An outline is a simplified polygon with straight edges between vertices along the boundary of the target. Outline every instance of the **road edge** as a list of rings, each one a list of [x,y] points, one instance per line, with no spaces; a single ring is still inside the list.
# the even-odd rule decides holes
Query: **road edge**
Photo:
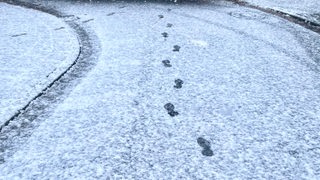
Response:
[[[299,25],[303,27],[319,34],[320,34],[320,24],[298,16],[285,12],[282,11],[269,8],[265,8],[260,6],[254,5],[244,1],[238,0],[226,0],[228,1],[238,5],[241,6],[249,8],[254,9],[270,14],[277,16],[284,19],[288,21]]]

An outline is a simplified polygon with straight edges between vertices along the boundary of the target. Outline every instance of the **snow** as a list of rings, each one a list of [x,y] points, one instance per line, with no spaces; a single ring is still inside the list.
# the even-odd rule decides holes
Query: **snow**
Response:
[[[320,24],[320,1],[316,0],[244,0],[244,1],[261,7],[265,7],[286,12],[290,14],[305,18],[309,20],[317,23]]]
[[[79,22],[94,19],[86,23],[100,40],[101,50],[97,65],[87,74],[62,103],[58,104],[53,114],[48,114],[36,120],[37,125],[29,137],[17,137],[25,140],[8,150],[14,152],[12,156],[6,156],[0,167],[0,179],[112,179],[116,178],[131,179],[302,179],[320,179],[319,145],[320,141],[320,104],[318,59],[320,43],[319,35],[282,19],[258,11],[219,2],[206,6],[152,4],[146,3],[107,3],[47,2],[67,14],[73,14],[80,18]],[[203,156],[202,149],[197,142],[198,137],[202,137],[210,142],[213,156]],[[179,115],[174,117],[169,116],[163,105],[172,103]],[[182,79],[184,83],[181,89],[173,88],[175,79]],[[169,58],[173,67],[165,67],[161,62]],[[172,51],[175,45],[181,46],[179,52]],[[168,38],[161,37],[163,32],[168,32]],[[167,28],[168,22],[174,25]]]
[[[72,31],[63,21],[51,15],[32,10],[10,5],[4,3],[0,3],[0,22],[1,26],[0,31],[0,85],[0,123],[1,125],[21,109],[33,98],[66,69],[77,57],[79,50],[77,38]]]

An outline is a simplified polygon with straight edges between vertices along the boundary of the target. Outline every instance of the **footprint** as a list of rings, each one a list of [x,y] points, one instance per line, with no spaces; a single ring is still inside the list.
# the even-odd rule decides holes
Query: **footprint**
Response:
[[[175,82],[176,85],[173,86],[178,89],[182,88],[182,84],[185,83],[180,79],[176,79]]]
[[[197,140],[197,142],[199,145],[200,146],[204,148],[210,148],[211,146],[209,141],[201,137],[200,136]]]
[[[173,51],[175,52],[179,52],[179,51],[181,47],[177,45],[174,45],[173,48],[174,48]]]
[[[173,26],[173,24],[169,23],[167,23],[167,27],[169,28]]]
[[[179,115],[179,113],[175,111],[171,111],[167,113],[172,117]]]
[[[164,105],[164,108],[168,111],[173,111],[175,108],[173,104],[172,103],[168,103]]]
[[[211,150],[211,146],[209,141],[201,137],[200,136],[197,140],[197,142],[203,149],[201,153],[203,154],[201,155],[208,156],[213,156],[213,151]]]
[[[172,103],[168,103],[164,105],[164,107],[168,112],[168,114],[172,117],[179,115],[180,114],[176,111],[174,111],[175,108],[173,104]]]
[[[158,15],[158,17],[161,19],[165,17],[162,15]]]
[[[172,67],[172,65],[171,65],[169,60],[163,60],[162,63],[163,63],[165,67]]]
[[[213,151],[209,148],[204,148],[202,151],[202,155],[207,156],[213,156]]]
[[[169,12],[173,9],[168,8],[167,11],[169,11]]]
[[[161,35],[165,38],[169,37],[168,36],[168,33],[167,32],[163,32]]]

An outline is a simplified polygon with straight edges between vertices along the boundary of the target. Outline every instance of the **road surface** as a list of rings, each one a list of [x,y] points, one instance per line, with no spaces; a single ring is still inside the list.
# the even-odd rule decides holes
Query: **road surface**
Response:
[[[320,178],[320,107],[319,56],[320,39],[318,34],[280,18],[258,11],[219,1],[208,5],[184,5],[141,3],[99,3],[53,2],[48,1],[43,4],[73,17],[71,21],[81,25],[94,40],[92,47],[99,47],[94,56],[98,58],[90,71],[85,70],[85,75],[77,78],[62,92],[56,89],[46,91],[54,97],[62,99],[46,106],[51,111],[32,109],[35,114],[39,113],[34,120],[23,126],[19,123],[31,116],[23,113],[4,127],[1,133],[2,163],[0,167],[0,179],[42,179],[46,178],[59,179],[227,179],[314,179]],[[34,101],[33,104],[42,104],[41,98]],[[57,88],[64,82],[57,82]]]

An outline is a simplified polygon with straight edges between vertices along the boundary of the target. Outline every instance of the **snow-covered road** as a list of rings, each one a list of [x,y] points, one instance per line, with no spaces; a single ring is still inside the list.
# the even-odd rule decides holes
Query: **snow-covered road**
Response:
[[[2,125],[20,109],[26,105],[29,101],[47,86],[71,64],[73,63],[79,53],[79,47],[77,38],[69,27],[56,17],[37,11],[10,5],[0,2],[0,22],[1,26],[0,31],[0,85],[0,126]]]
[[[86,25],[98,38],[102,48],[96,65],[69,94],[63,102],[55,105],[54,112],[39,116],[28,130],[16,130],[17,126],[5,128],[7,132],[18,132],[6,137],[2,131],[0,152],[4,159],[0,167],[0,179],[96,179],[122,178],[127,179],[313,179],[320,178],[320,106],[319,57],[320,35],[282,19],[261,12],[219,1],[209,5],[175,5],[140,3],[97,3],[53,2],[49,1],[46,6],[53,6],[60,11],[78,17],[77,21]]]

